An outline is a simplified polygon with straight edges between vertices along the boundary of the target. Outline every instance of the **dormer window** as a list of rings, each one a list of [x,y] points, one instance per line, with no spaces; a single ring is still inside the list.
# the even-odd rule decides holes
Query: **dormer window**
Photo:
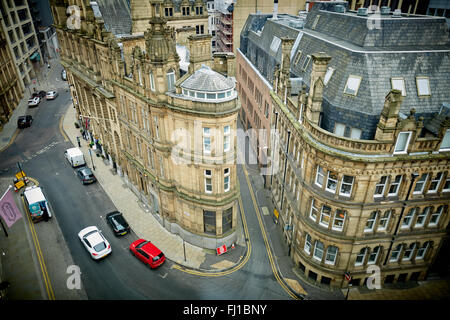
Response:
[[[394,154],[406,154],[407,152],[408,145],[411,137],[412,132],[400,132],[397,138],[397,141],[394,150]]]
[[[440,146],[439,151],[450,151],[450,129],[447,129],[445,133]]]
[[[429,77],[416,77],[416,81],[417,91],[419,97],[429,97],[431,94],[429,81]]]
[[[203,7],[195,7],[196,15],[203,15]]]
[[[396,89],[401,91],[402,92],[402,96],[406,96],[406,94],[405,83],[404,78],[400,77],[394,77],[392,78],[391,79],[391,85],[392,89]]]
[[[347,82],[344,89],[344,93],[348,95],[355,96],[357,95],[360,85],[362,78],[359,76],[354,75],[350,75],[348,78]]]
[[[190,7],[182,7],[182,15],[185,16],[189,16],[190,14]]]
[[[168,17],[172,17],[173,15],[173,8],[169,7],[167,8],[166,6],[165,11],[165,16]]]
[[[311,58],[311,57],[312,56],[308,55],[305,60],[302,67],[302,71],[306,71],[307,68],[310,62]]]

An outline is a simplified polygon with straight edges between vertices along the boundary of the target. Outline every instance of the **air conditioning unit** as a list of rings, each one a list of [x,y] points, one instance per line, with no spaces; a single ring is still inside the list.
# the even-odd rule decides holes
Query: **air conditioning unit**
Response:
[[[394,17],[401,17],[402,15],[401,9],[396,9],[395,11],[394,9],[393,16]]]
[[[336,5],[335,8],[335,12],[341,13],[345,13],[345,7],[342,5]]]
[[[382,6],[380,10],[381,15],[389,15],[391,11],[390,7],[384,6]]]
[[[368,9],[363,7],[359,8],[358,7],[357,14],[359,16],[368,16]]]

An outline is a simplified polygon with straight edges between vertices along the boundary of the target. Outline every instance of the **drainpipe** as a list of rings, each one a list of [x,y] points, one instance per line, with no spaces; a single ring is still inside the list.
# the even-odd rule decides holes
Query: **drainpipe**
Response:
[[[286,153],[285,157],[284,168],[283,181],[282,188],[282,192],[280,208],[280,212],[281,212],[283,207],[284,194],[285,186],[284,188],[286,178],[287,166],[287,161],[289,149],[289,144],[291,131],[289,129],[288,131],[287,144],[285,153]]]
[[[418,173],[412,173],[411,176],[411,181],[406,198],[403,204],[399,219],[397,222],[397,224],[393,235],[391,241],[385,260],[383,264],[384,265],[386,265],[388,261],[391,250],[396,237],[398,234],[398,232],[403,216],[407,203],[409,199],[410,193],[415,180],[418,176]]]
[[[273,139],[274,139],[272,149],[272,154],[274,153],[276,149],[275,146],[275,141],[276,143],[275,136],[277,128],[278,112],[275,112],[276,119],[275,120],[275,125]],[[272,168],[271,173],[271,179],[270,184],[272,187],[273,173],[274,169],[273,158],[271,160],[272,164],[271,165]]]

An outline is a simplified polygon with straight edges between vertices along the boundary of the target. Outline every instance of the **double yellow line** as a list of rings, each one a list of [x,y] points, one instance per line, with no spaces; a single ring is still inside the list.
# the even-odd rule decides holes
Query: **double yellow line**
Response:
[[[26,214],[29,226],[33,239],[34,244],[39,262],[46,289],[47,295],[49,300],[55,300],[55,297],[51,283],[47,270],[42,252],[36,231],[30,215],[26,207],[25,201],[22,196],[22,200],[25,210],[25,214]],[[34,182],[37,181],[34,179],[28,178]]]
[[[261,231],[264,241],[269,260],[273,273],[277,281],[290,297],[294,299],[299,300],[298,296],[287,286],[280,276],[275,263],[264,226],[259,209],[248,174],[244,162],[242,166],[250,193]]]
[[[247,249],[245,257],[234,267],[224,271],[212,272],[204,272],[195,270],[187,269],[177,264],[176,264],[171,268],[190,274],[200,276],[211,277],[215,277],[224,276],[232,273],[240,269],[246,264],[250,257],[252,248],[247,223],[245,217],[242,201],[241,197],[239,195],[238,201],[241,213],[244,231],[245,236],[247,240]]]

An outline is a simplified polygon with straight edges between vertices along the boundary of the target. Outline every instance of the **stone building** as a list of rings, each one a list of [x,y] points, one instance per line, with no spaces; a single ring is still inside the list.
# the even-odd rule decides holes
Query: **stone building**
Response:
[[[206,2],[206,0],[160,0],[155,3],[161,7],[164,17],[167,21],[167,26],[175,28],[175,30],[178,45],[186,45],[188,36],[195,34],[200,35],[209,33],[208,28],[208,12]],[[147,30],[150,18],[150,1],[136,0],[130,0],[130,5],[132,25],[131,34],[142,34]]]
[[[73,2],[83,7],[79,31],[66,28],[65,1],[52,1],[51,4],[61,49],[61,60],[67,72],[80,121],[96,148],[147,206],[149,210],[165,228],[189,242],[202,247],[213,248],[223,244],[229,245],[236,240],[238,186],[236,182],[236,142],[234,136],[239,106],[234,77],[234,56],[229,54],[211,54],[211,35],[192,35],[187,38],[189,55],[189,61],[179,61],[174,27],[168,26],[162,1],[150,1],[148,27],[143,35],[131,34],[132,19],[121,19],[131,23],[112,26],[119,18],[98,1],[95,10],[84,1]],[[180,69],[182,62],[188,66],[184,75]],[[116,3],[109,3],[107,7],[114,7]]]
[[[11,116],[14,109],[18,106],[19,102],[23,95],[23,92],[21,88],[19,78],[14,63],[4,32],[0,28],[0,65],[2,66],[0,69],[0,131],[2,131],[4,123],[7,123]]]
[[[279,169],[270,177],[272,197],[292,258],[305,278],[313,282],[340,287],[366,284],[374,270],[380,270],[380,284],[424,279],[439,254],[449,254],[440,251],[446,238],[449,221],[450,177],[449,171],[450,141],[449,92],[450,50],[445,18],[405,15],[400,19],[390,14],[377,16],[378,28],[370,28],[369,17],[359,16],[354,12],[340,10],[345,2],[316,2],[302,27],[253,15],[246,24],[252,26],[241,37],[241,52],[272,85],[271,98],[272,111],[270,127],[278,132],[271,137],[271,156],[279,154]]]
[[[356,10],[361,7],[369,8],[373,8],[373,6],[380,8],[383,6],[388,7],[393,11],[396,10],[400,10],[404,13],[417,14],[425,14],[427,9],[428,4],[431,0],[348,0],[348,8],[351,10]]]

